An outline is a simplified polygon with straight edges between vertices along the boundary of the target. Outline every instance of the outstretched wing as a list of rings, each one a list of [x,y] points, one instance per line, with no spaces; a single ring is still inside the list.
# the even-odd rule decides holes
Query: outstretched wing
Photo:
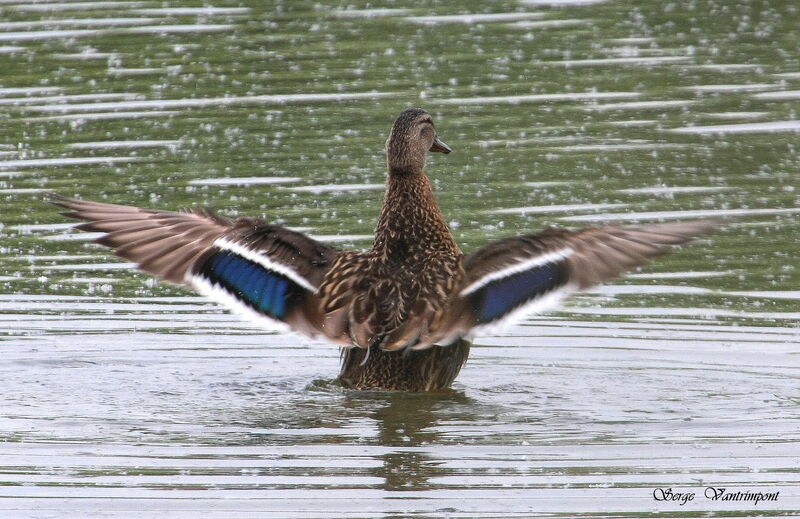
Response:
[[[89,221],[76,227],[81,230],[107,233],[95,241],[115,250],[115,254],[138,264],[138,268],[170,282],[189,286],[237,311],[273,327],[283,324],[294,330],[312,336],[323,332],[317,290],[327,270],[339,254],[339,250],[316,241],[300,233],[253,218],[227,219],[218,217],[206,210],[195,210],[184,212],[162,211],[58,197],[54,197],[51,203],[69,210],[64,216]]]
[[[643,264],[650,259],[668,252],[662,245],[675,245],[690,241],[692,237],[710,232],[721,224],[717,221],[704,220],[630,227],[613,226],[580,230],[576,232],[559,229],[548,229],[541,233],[509,238],[495,242],[465,257],[464,262],[465,274],[448,312],[441,321],[439,337],[434,343],[447,344],[463,336],[504,325],[515,318],[554,307],[567,294],[605,281]]]

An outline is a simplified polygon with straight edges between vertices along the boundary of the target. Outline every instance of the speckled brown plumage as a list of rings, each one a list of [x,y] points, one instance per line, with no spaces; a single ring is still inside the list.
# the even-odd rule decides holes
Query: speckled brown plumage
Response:
[[[449,153],[451,149],[438,138],[429,113],[418,109],[407,109],[396,119],[387,141],[388,183],[371,250],[361,252],[337,249],[300,233],[253,218],[224,219],[204,210],[173,212],[55,197],[52,203],[70,210],[64,215],[89,221],[80,229],[107,233],[96,241],[114,249],[117,255],[137,263],[139,268],[170,282],[184,284],[270,326],[280,325],[305,335],[324,338],[343,347],[340,380],[344,388],[431,391],[449,387],[468,358],[471,335],[490,331],[527,312],[541,311],[557,303],[561,297],[619,275],[665,252],[662,246],[680,244],[716,228],[720,222],[700,221],[626,227],[610,226],[575,231],[556,229],[500,240],[470,254],[461,254],[436,203],[430,181],[423,171],[428,151]]]
[[[344,386],[361,389],[399,389],[415,391],[448,388],[466,361],[469,350],[469,342],[417,351],[409,349],[442,312],[456,280],[461,277],[461,252],[454,240],[436,202],[430,181],[423,171],[426,154],[432,147],[449,153],[449,148],[436,138],[430,116],[424,111],[411,109],[404,112],[396,121],[387,142],[389,177],[383,207],[378,220],[373,247],[365,253],[346,252],[340,256],[321,286],[324,312],[329,316],[328,325],[343,327],[332,332],[346,336],[359,348],[344,349],[340,380]]]
[[[435,391],[449,388],[466,362],[470,351],[471,343],[463,338],[446,347],[434,347],[422,350],[405,349],[401,351],[387,351],[373,345],[369,349],[355,348],[342,349],[342,366],[339,380],[344,387],[359,389],[399,390],[416,392],[427,391]]]
[[[329,315],[328,326],[343,328],[330,331],[337,335],[347,335],[353,343],[363,348],[375,345],[387,350],[401,349],[412,343],[425,327],[443,308],[456,280],[460,277],[461,253],[454,241],[433,197],[430,181],[421,171],[390,176],[373,248],[365,253],[345,252],[340,256],[320,286],[324,312]]]

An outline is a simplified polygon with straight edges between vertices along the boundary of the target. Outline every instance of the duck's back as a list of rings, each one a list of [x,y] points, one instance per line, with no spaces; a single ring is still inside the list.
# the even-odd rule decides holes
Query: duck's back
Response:
[[[333,277],[326,280],[323,300],[329,302],[326,325],[335,328],[343,343],[358,346],[343,348],[340,381],[346,388],[418,391],[429,391],[449,388],[469,356],[470,343],[463,338],[445,347],[434,346],[417,352],[411,348],[437,328],[455,284],[460,277],[461,256],[451,253],[434,254],[418,264],[395,265],[386,263],[373,251],[363,253],[348,253],[339,260],[352,265],[360,265],[350,278],[351,284],[341,278],[336,283]]]
[[[374,250],[362,253],[344,253],[332,267],[321,285],[323,312],[326,316],[326,326],[345,343],[365,348],[376,345],[383,349],[394,350],[413,345],[418,337],[426,333],[445,304],[460,274],[461,268],[461,258],[459,254],[445,251],[431,254],[422,261],[401,263],[389,262]]]
[[[336,329],[338,335],[349,338],[353,345],[365,348],[376,346],[389,350],[401,349],[414,344],[419,336],[425,334],[445,304],[462,272],[462,254],[454,241],[434,199],[428,178],[421,173],[412,177],[390,180],[376,232],[376,238],[372,249],[365,252],[345,252],[330,269],[320,288],[323,304],[323,313],[328,316],[328,325]]]

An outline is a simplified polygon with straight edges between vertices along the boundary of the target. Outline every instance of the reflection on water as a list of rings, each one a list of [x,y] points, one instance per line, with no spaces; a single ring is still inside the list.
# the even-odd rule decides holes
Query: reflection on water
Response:
[[[457,406],[459,419],[471,421],[478,417],[468,412],[469,405],[474,402],[462,392],[451,390],[438,394],[377,393],[373,395],[367,393],[347,392],[345,408],[351,411],[358,410],[360,414],[365,411],[364,403],[369,411],[366,415],[375,422],[377,433],[373,441],[379,445],[394,447],[420,447],[440,443],[442,439],[437,431],[437,425]],[[372,474],[384,480],[380,488],[390,491],[401,490],[418,490],[431,488],[430,479],[442,473],[435,468],[437,464],[435,458],[423,451],[400,449],[380,456],[382,466],[370,470]]]
[[[800,13],[792,0],[732,3],[714,0],[628,3],[609,0],[517,0],[490,4],[470,0],[421,6],[395,2],[327,7],[314,2],[241,2],[202,6],[185,2],[0,2],[0,366],[0,455],[0,516],[17,517],[478,517],[779,515],[798,508],[798,286],[797,108],[800,101],[800,64],[795,57]],[[479,339],[452,392],[428,395],[344,391],[332,382],[339,366],[336,347],[254,329],[195,295],[153,282],[89,243],[90,235],[74,233],[43,199],[44,192],[163,208],[207,206],[227,215],[257,215],[347,247],[368,248],[384,181],[382,146],[395,114],[411,104],[429,109],[454,154],[432,157],[428,167],[443,213],[466,251],[497,238],[554,225],[581,226],[713,216],[733,218],[725,230],[622,280],[574,298],[563,311],[530,319],[501,335]],[[710,484],[740,490],[782,491],[778,503],[709,502],[701,499],[682,505],[652,501],[655,486],[700,490]]]
[[[799,370],[793,360],[800,338],[792,326],[728,325],[714,315],[649,314],[646,310],[621,312],[626,322],[540,318],[511,329],[507,335],[479,340],[453,391],[436,394],[345,391],[333,382],[338,362],[337,348],[285,335],[264,335],[196,298],[182,300],[143,298],[119,304],[111,300],[9,295],[0,300],[6,334],[0,377],[15,391],[4,394],[5,412],[0,420],[6,468],[0,475],[13,510],[70,510],[80,516],[94,507],[132,506],[152,512],[167,509],[180,518],[235,498],[243,514],[278,508],[291,515],[349,516],[366,508],[365,516],[401,514],[411,499],[421,514],[448,509],[457,517],[481,517],[500,508],[524,516],[533,509],[565,516],[611,509],[625,514],[651,509],[650,493],[655,485],[691,486],[707,481],[734,486],[779,488],[788,493],[797,482],[795,379]],[[798,505],[788,496],[779,506]],[[75,497],[90,494],[92,501]]]

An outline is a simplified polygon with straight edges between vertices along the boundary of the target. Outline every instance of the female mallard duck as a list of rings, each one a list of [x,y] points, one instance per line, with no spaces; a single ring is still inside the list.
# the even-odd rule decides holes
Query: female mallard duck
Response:
[[[388,183],[372,249],[365,252],[341,250],[282,227],[254,218],[225,219],[204,210],[173,212],[55,197],[54,204],[71,210],[63,215],[89,221],[77,228],[107,233],[96,242],[116,249],[116,255],[138,263],[138,267],[167,281],[185,285],[273,327],[277,324],[308,336],[322,336],[343,347],[340,381],[346,388],[427,391],[448,388],[468,358],[471,335],[497,327],[515,317],[552,306],[566,294],[600,283],[665,252],[660,246],[683,243],[716,227],[716,222],[700,221],[628,227],[611,226],[573,231],[556,229],[500,240],[465,256],[453,239],[432,192],[431,184],[423,169],[428,151],[448,153],[452,150],[437,137],[431,117],[425,110],[407,109],[395,121],[387,141]]]

